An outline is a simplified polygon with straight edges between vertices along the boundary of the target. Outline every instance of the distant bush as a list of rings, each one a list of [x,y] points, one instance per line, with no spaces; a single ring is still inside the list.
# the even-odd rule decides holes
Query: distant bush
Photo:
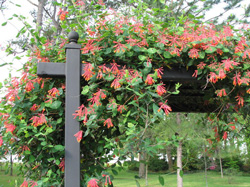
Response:
[[[157,156],[151,157],[150,157],[148,165],[148,169],[151,171],[156,172],[160,171],[164,171],[168,170],[168,162],[163,159],[160,159],[159,156],[155,155]]]
[[[128,166],[128,170],[133,171],[139,171],[139,164],[141,164],[137,161],[128,161],[124,164]]]
[[[242,170],[243,166],[243,164],[244,164],[242,160],[240,160],[240,157],[236,156],[238,157],[234,156],[236,157],[226,157],[222,159],[222,165],[224,169],[228,169],[231,168],[229,169],[233,168],[238,170]]]
[[[156,172],[160,171],[164,171],[168,170],[168,162],[163,159],[160,159],[159,156],[153,156],[152,158],[151,156],[148,162],[148,167],[149,171]],[[139,171],[140,162],[138,161],[129,161],[124,164],[127,166],[128,166],[128,170],[133,171]]]
[[[250,164],[244,164],[241,169],[244,173],[245,172],[250,173]]]

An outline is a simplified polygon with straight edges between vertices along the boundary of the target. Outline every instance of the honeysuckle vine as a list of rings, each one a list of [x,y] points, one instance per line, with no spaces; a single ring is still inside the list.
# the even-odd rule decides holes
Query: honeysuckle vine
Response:
[[[1,116],[0,147],[11,147],[12,151],[19,153],[23,163],[21,169],[26,178],[22,185],[34,184],[50,186],[63,184],[64,161],[64,104],[65,86],[63,80],[57,79],[44,79],[36,77],[36,62],[65,62],[65,55],[64,46],[67,42],[67,34],[74,29],[80,34],[79,42],[82,46],[81,55],[84,71],[82,83],[81,104],[72,117],[81,122],[81,130],[74,135],[81,146],[81,157],[82,185],[87,186],[111,186],[113,177],[110,173],[105,173],[109,168],[114,174],[118,173],[112,168],[117,164],[122,165],[120,160],[139,152],[143,149],[150,153],[161,147],[164,142],[158,141],[153,148],[149,146],[150,140],[145,141],[148,127],[155,125],[173,110],[168,103],[170,94],[179,94],[180,84],[172,85],[162,79],[164,69],[183,68],[194,70],[193,76],[205,83],[201,89],[211,89],[212,94],[205,103],[214,102],[220,107],[209,117],[216,136],[207,140],[211,142],[227,138],[228,134],[237,130],[235,127],[236,119],[225,117],[224,111],[246,113],[244,109],[248,105],[250,90],[250,67],[249,28],[245,26],[237,30],[229,25],[218,28],[214,25],[196,20],[190,20],[184,16],[166,23],[155,17],[142,14],[137,18],[131,9],[131,15],[123,15],[120,11],[107,10],[102,1],[88,5],[94,10],[87,14],[82,14],[83,1],[77,1],[66,1],[66,4],[54,4],[60,8],[58,16],[61,21],[60,26],[63,31],[61,35],[54,38],[48,38],[41,36],[25,21],[26,27],[31,35],[30,42],[29,61],[24,65],[22,76],[18,78],[13,77],[9,82],[5,82],[6,95],[1,102]],[[119,158],[116,164],[111,165],[107,163],[115,157]],[[55,26],[51,26],[52,31],[57,31]],[[147,9],[153,13],[148,15],[154,15],[154,10]],[[220,125],[216,123],[217,119],[221,120]]]

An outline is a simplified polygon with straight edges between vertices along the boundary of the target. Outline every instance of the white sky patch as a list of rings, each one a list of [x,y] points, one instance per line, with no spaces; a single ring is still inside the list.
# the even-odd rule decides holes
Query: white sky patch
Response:
[[[13,65],[8,65],[1,67],[0,68],[0,82],[1,82],[5,81],[3,80],[9,77],[9,76],[10,71],[13,75],[13,76],[17,76],[21,73],[17,73],[16,70],[20,69],[22,66],[22,64],[26,62],[27,58],[23,58],[22,60],[13,60],[15,56],[7,56],[7,55],[3,49],[5,49],[8,44],[8,43],[11,39],[15,39],[18,32],[23,26],[15,17],[11,20],[7,20],[15,14],[19,15],[20,14],[26,17],[30,17],[29,11],[30,12],[33,8],[34,6],[30,4],[27,0],[14,0],[13,2],[18,4],[22,6],[20,7],[16,6],[16,5],[9,3],[5,4],[8,5],[8,9],[4,11],[4,15],[1,11],[0,16],[0,34],[1,32],[0,39],[0,64],[8,63],[13,63]],[[1,25],[6,22],[8,23],[4,26]],[[25,53],[21,55],[25,55]]]

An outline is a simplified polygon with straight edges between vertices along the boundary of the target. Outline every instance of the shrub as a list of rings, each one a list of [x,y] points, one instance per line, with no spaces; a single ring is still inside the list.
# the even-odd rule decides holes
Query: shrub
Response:
[[[154,171],[155,172],[168,170],[168,162],[163,159],[160,159],[159,156],[155,155],[157,156],[150,157],[148,165],[148,169],[151,171]]]

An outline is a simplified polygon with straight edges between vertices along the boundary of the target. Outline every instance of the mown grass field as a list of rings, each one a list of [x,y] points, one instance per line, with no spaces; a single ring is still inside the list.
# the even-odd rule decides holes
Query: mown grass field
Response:
[[[6,175],[6,168],[3,163],[0,167],[0,187],[17,187],[21,186],[16,184],[21,184],[23,181],[23,177],[17,176],[18,171],[17,170],[17,166],[16,168],[14,163],[13,172],[13,176],[10,176],[10,173],[7,173]]]
[[[250,174],[245,176],[240,175],[238,176],[225,176],[222,179],[219,172],[208,172],[207,181],[208,179],[208,187],[250,187]],[[186,187],[206,187],[206,184],[204,172],[197,172],[199,173],[185,174],[184,173],[183,180],[183,186]],[[159,175],[160,175],[165,178],[164,179],[165,183],[164,187],[176,187],[177,185],[176,178],[176,174],[167,175],[167,174],[149,174],[148,179],[148,187],[161,187],[161,186],[158,179]],[[118,176],[114,179],[114,186],[117,187],[137,187],[134,176],[138,173],[134,172],[131,172],[121,171]],[[145,179],[136,179],[140,184],[141,187],[145,187]]]
[[[222,179],[219,172],[208,172],[207,181],[208,179],[208,187],[250,187],[250,174],[228,176],[226,175]],[[141,187],[145,187],[145,179],[135,179],[134,176],[138,173],[130,171],[122,170],[118,174],[113,181],[115,187],[137,187],[135,180],[139,182]],[[163,177],[165,182],[165,187],[176,187],[176,174],[160,174],[150,173],[148,176],[148,187],[161,187],[158,179],[159,175]],[[206,184],[204,172],[197,172],[199,173],[184,174],[183,179],[183,187],[206,187]],[[9,177],[9,174],[5,174],[4,168],[0,169],[0,187],[19,187],[23,181],[22,177],[16,175],[17,171],[15,166],[14,169],[14,175]]]

